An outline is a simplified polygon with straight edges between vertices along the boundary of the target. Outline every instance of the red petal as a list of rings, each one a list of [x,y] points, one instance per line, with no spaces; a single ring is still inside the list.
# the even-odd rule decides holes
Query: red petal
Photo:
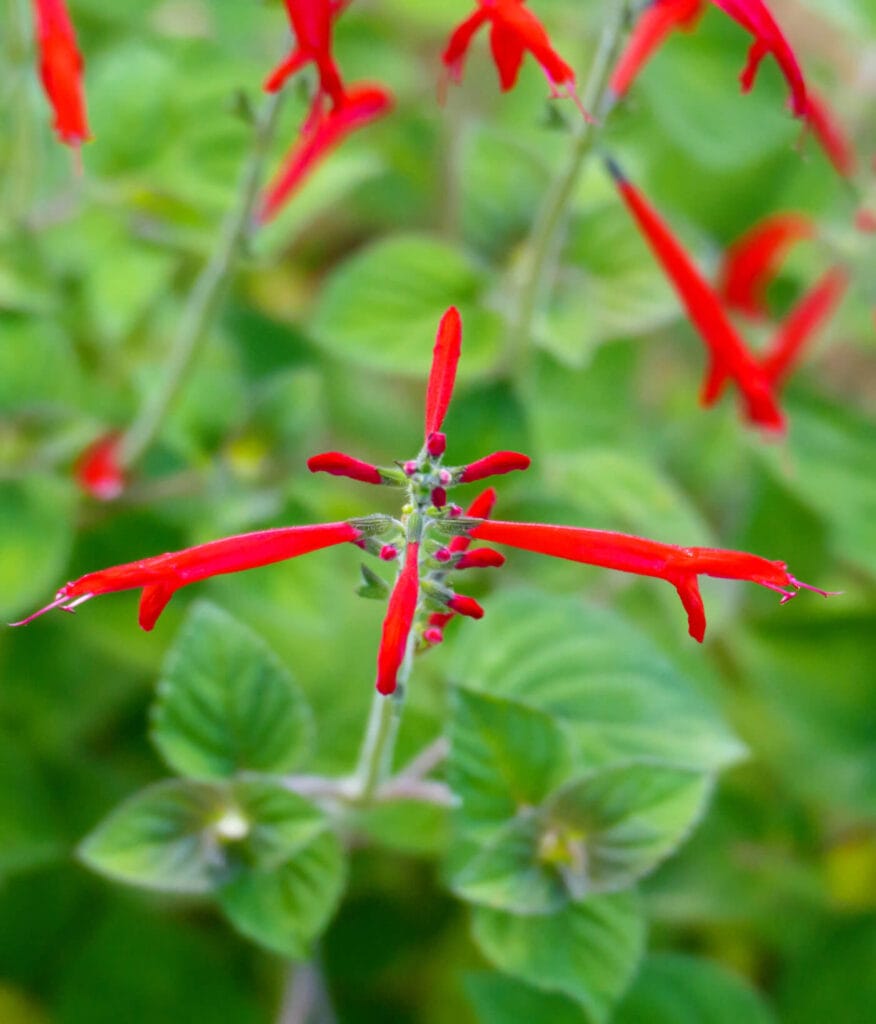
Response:
[[[151,631],[160,615],[176,591],[174,587],[164,584],[157,584],[144,587],[142,593],[139,608],[139,624],[144,631]]]
[[[519,36],[498,20],[494,20],[490,34],[490,44],[492,55],[498,71],[502,90],[508,92],[516,83],[525,53],[525,47]]]
[[[36,32],[40,55],[40,73],[45,91],[54,111],[54,129],[60,141],[76,147],[90,137],[85,108],[82,81],[83,61],[78,49],[74,28],[63,0],[35,0]]]
[[[397,684],[397,675],[405,656],[408,639],[416,611],[419,589],[418,544],[410,541],[407,546],[404,565],[398,576],[389,601],[387,612],[383,625],[381,640],[378,654],[376,687],[381,694],[388,695],[395,691]]]
[[[490,454],[464,467],[459,476],[459,480],[466,483],[478,481],[496,475],[502,475],[514,471],[528,469],[531,463],[530,458],[524,454],[511,451],[498,451]]]
[[[609,82],[609,89],[616,99],[626,94],[635,78],[655,51],[663,42],[670,32],[677,28],[692,28],[704,11],[706,0],[656,0],[642,12],[614,69]]]
[[[730,245],[725,254],[718,277],[718,292],[729,306],[751,317],[765,316],[767,312],[764,299],[765,288],[775,276],[779,265],[788,249],[798,242],[814,235],[815,227],[811,219],[803,214],[790,212],[773,214],[761,220]]]
[[[810,127],[836,170],[841,176],[850,177],[855,173],[857,160],[853,145],[833,112],[821,96],[815,93],[810,89],[808,93],[808,112],[807,116]]]
[[[427,388],[425,418],[425,436],[428,437],[432,434],[440,431],[452,396],[461,349],[461,332],[462,328],[460,315],[456,307],[451,306],[444,314],[440,322],[434,347],[432,364]]]
[[[378,469],[372,465],[341,452],[332,451],[310,457],[307,461],[307,465],[311,472],[324,472],[334,475],[374,484],[382,484],[382,478]]]

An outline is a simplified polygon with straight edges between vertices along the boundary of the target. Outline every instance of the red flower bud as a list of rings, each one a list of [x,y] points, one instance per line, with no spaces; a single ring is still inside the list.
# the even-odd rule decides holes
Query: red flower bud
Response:
[[[385,561],[392,561],[398,557],[398,550],[394,545],[388,544],[382,547],[379,553],[380,558]]]
[[[478,548],[465,552],[456,564],[455,569],[460,570],[472,568],[501,567],[505,564],[505,558],[501,553],[488,548]]]
[[[40,74],[45,92],[54,111],[54,129],[61,142],[75,147],[88,140],[90,136],[85,109],[82,82],[83,61],[77,47],[75,32],[63,0],[34,0],[37,40],[40,57]]]
[[[118,461],[118,452],[120,437],[119,433],[110,433],[99,438],[86,448],[75,462],[72,472],[77,483],[83,490],[102,501],[109,501],[117,497],[123,492],[126,482],[124,472]]]
[[[468,516],[474,518],[488,518],[492,512],[497,498],[495,488],[489,487],[473,500],[467,511]],[[460,535],[452,538],[448,546],[452,552],[457,553],[467,550],[472,540],[468,536]]]
[[[443,455],[446,450],[446,436],[443,432],[437,431],[433,431],[428,436],[426,442],[427,451],[431,457],[438,458]]]
[[[418,464],[416,460],[408,460],[403,465],[403,472],[409,477],[411,477],[417,473],[418,469]]]
[[[434,487],[431,493],[431,503],[437,508],[442,508],[446,505],[447,497],[446,490],[442,487]]]
[[[333,451],[312,456],[307,461],[307,465],[311,472],[324,472],[334,475],[350,478],[358,481],[376,484],[382,483],[382,478],[377,467],[343,453]]]
[[[440,548],[434,553],[433,558],[440,563],[445,563],[449,561],[452,556],[451,550],[447,547]]]
[[[425,642],[431,645],[435,645],[439,644],[444,640],[443,632],[440,628],[433,626],[429,626],[423,633],[423,638]]]
[[[529,457],[523,454],[511,451],[499,451],[490,454],[462,468],[459,474],[459,481],[465,483],[474,482],[492,476],[529,468],[531,461]]]
[[[484,611],[480,604],[474,599],[468,596],[457,594],[448,599],[447,604],[448,608],[458,614],[475,619],[479,619],[483,617]]]

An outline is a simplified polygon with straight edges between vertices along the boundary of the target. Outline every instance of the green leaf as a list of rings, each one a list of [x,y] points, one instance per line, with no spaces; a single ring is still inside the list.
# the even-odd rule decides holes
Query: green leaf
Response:
[[[741,979],[708,961],[689,956],[661,954],[647,957],[638,976],[612,1019],[612,1024],[739,1024],[771,1024],[774,1018],[758,994]]]
[[[651,871],[683,842],[702,814],[711,788],[711,777],[689,770],[672,768],[658,763],[638,763],[608,767],[569,783],[550,799],[545,809],[546,835],[556,835],[559,864],[564,856],[568,864],[567,882],[575,898],[581,899],[595,892],[614,891],[629,887],[638,879]]]
[[[260,638],[218,607],[202,602],[193,607],[167,656],[153,717],[153,739],[165,760],[173,770],[194,778],[219,779],[244,770],[279,774],[298,766],[307,750],[311,729],[310,713],[301,694],[288,672]]]
[[[71,406],[80,395],[81,387],[80,371],[72,346],[53,320],[4,315],[0,319],[0,332],[4,341],[0,347],[0,412],[20,413],[25,409]]]
[[[264,780],[234,782],[230,790],[233,802],[224,817],[226,840],[234,839],[235,829],[241,840],[236,845],[227,844],[227,852],[237,854],[237,859],[264,869],[277,867],[310,843],[325,830],[327,823],[324,813],[313,804],[277,783]]]
[[[514,978],[494,972],[483,972],[467,975],[464,980],[465,992],[475,1009],[479,1024],[532,1024],[536,1022],[549,1022],[553,1024],[588,1024],[589,1019],[576,1004],[563,995],[540,991]]]
[[[489,365],[497,348],[500,325],[498,317],[475,307],[487,284],[484,274],[460,250],[447,243],[424,236],[400,235],[379,241],[353,256],[332,273],[320,296],[311,326],[314,336],[321,345],[344,360],[346,367],[358,366],[425,377],[428,371],[435,335],[440,318],[450,305],[458,305],[463,318],[465,359],[461,368],[463,375],[472,375]]]
[[[123,802],[83,841],[78,850],[80,859],[92,869],[115,880],[144,887],[176,892],[205,893],[212,889],[224,862],[217,828],[230,808],[222,793],[215,787],[189,782],[169,780],[150,786]]]
[[[451,747],[448,764],[448,780],[453,792],[461,800],[456,822],[470,835],[486,839],[524,807],[539,805],[559,779],[565,766],[563,736],[549,716],[540,710],[495,695],[459,688],[453,693],[450,732]]]
[[[541,856],[541,846],[544,829],[541,816],[531,810],[521,813],[496,834],[494,838],[481,846],[452,877],[450,883],[454,892],[463,899],[479,905],[520,914],[543,914],[560,909],[569,901],[569,893],[563,873]]]
[[[474,937],[482,951],[496,967],[540,989],[569,996],[583,1007],[595,1024],[606,1022],[613,1006],[632,978],[641,955],[645,936],[645,926],[633,894],[626,893],[596,898],[582,904],[570,904],[560,912],[548,915],[521,916],[483,908],[475,909],[473,920]]]
[[[290,860],[271,870],[244,870],[218,891],[218,898],[224,912],[236,929],[249,938],[282,955],[297,959],[306,957],[314,940],[325,927],[333,912],[344,888],[345,868],[343,853],[337,838],[331,831],[324,831]]]
[[[62,575],[72,541],[76,495],[72,483],[48,476],[32,475],[25,481],[0,481],[0,618],[6,619],[29,610],[37,603],[46,603],[64,581]]]
[[[451,675],[468,690],[516,701],[561,723],[581,769],[637,758],[659,759],[679,767],[714,771],[740,758],[745,750],[694,685],[641,634],[614,613],[579,600],[530,591],[506,592],[491,599],[489,614],[473,633],[464,622],[455,641]]]

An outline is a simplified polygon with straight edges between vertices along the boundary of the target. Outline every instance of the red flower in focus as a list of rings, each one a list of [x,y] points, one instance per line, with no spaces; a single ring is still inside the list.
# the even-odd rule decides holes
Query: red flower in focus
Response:
[[[634,188],[614,163],[609,161],[609,169],[617,184],[620,194],[650,246],[669,277],[691,320],[709,350],[711,363],[709,379],[715,375],[728,376],[735,381],[744,402],[746,416],[753,423],[769,431],[782,431],[786,423],[777,403],[771,383],[759,363],[750,353],[730,322],[719,297],[700,273],[666,225],[640,192]]]
[[[407,545],[404,565],[398,576],[390,598],[384,622],[378,655],[376,688],[381,694],[388,695],[396,690],[398,672],[404,660],[417,606],[419,587],[419,543],[411,540]]]
[[[76,461],[73,467],[74,478],[83,491],[102,501],[109,501],[118,497],[123,491],[126,483],[125,474],[118,461],[118,451],[121,438],[118,433],[114,432],[100,437],[85,449]]]
[[[485,520],[468,531],[473,538],[624,572],[664,579],[675,587],[688,615],[689,634],[701,643],[707,626],[697,576],[704,575],[728,579],[748,580],[781,593],[783,604],[792,599],[802,587],[827,596],[827,592],[802,583],[789,574],[785,563],[742,552],[700,547],[682,547],[615,532],[563,526]]]
[[[530,52],[547,77],[553,95],[566,94],[575,101],[585,118],[591,119],[581,104],[576,92],[575,72],[556,52],[544,27],[534,14],[524,5],[525,0],[477,0],[478,9],[454,30],[442,55],[447,74],[455,83],[461,80],[465,58],[474,35],[483,25],[490,24],[490,46],[503,91],[509,91],[516,83],[525,53]]]
[[[257,217],[259,223],[264,224],[275,217],[285,202],[291,197],[314,167],[350,134],[386,114],[393,107],[392,95],[378,85],[359,85],[345,92],[340,102],[297,140],[288,154],[278,174],[266,189]]]
[[[350,523],[343,522],[272,529],[228,537],[193,547],[89,573],[62,587],[50,604],[15,625],[24,625],[53,608],[69,610],[96,596],[122,590],[142,588],[139,616],[140,626],[147,631],[152,629],[159,616],[175,592],[183,586],[214,576],[260,567],[347,541],[356,542],[363,533]]]
[[[618,100],[626,94],[636,77],[655,51],[663,42],[670,32],[677,28],[692,31],[705,9],[706,0],[654,0],[641,13],[631,33],[626,46],[613,70],[609,83],[609,94],[612,100]]]
[[[54,112],[53,128],[61,142],[76,148],[90,138],[85,107],[82,81],[83,61],[77,46],[75,31],[63,0],[34,0],[37,42],[40,56],[40,74],[45,91]]]
[[[725,253],[718,276],[718,290],[726,304],[737,311],[753,318],[767,315],[764,294],[767,284],[775,276],[777,267],[788,249],[801,240],[811,238],[815,232],[814,224],[808,216],[796,213],[777,213],[762,219],[729,246]]]
[[[853,145],[833,112],[822,97],[810,88],[808,92],[808,124],[837,172],[844,177],[850,177],[855,173],[857,160]]]

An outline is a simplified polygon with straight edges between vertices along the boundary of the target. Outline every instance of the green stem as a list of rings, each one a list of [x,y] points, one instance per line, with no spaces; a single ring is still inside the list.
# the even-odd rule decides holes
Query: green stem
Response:
[[[217,313],[226,288],[249,236],[266,160],[275,131],[282,99],[282,92],[268,96],[256,120],[252,150],[241,177],[238,202],[226,219],[215,249],[198,277],[182,314],[177,332],[172,342],[162,381],[150,395],[122,439],[119,456],[122,466],[129,468],[141,458],[157,437],[167,414],[185,382]]]
[[[548,188],[517,268],[514,290],[518,297],[509,329],[505,358],[506,364],[518,382],[530,379],[528,363],[533,323],[543,296],[548,269],[554,258],[566,220],[566,214],[581,172],[597,138],[596,125],[583,120],[577,121],[571,149],[565,164]],[[610,73],[619,52],[627,17],[628,0],[619,0],[614,9],[613,15],[603,30],[583,98],[584,108],[599,115],[604,102]]]
[[[403,705],[403,695],[409,672],[403,665],[399,675],[397,693],[389,697],[376,692],[372,701],[369,719],[356,770],[355,802],[366,805],[370,803],[377,789],[389,772]],[[406,666],[411,658],[406,658]]]

